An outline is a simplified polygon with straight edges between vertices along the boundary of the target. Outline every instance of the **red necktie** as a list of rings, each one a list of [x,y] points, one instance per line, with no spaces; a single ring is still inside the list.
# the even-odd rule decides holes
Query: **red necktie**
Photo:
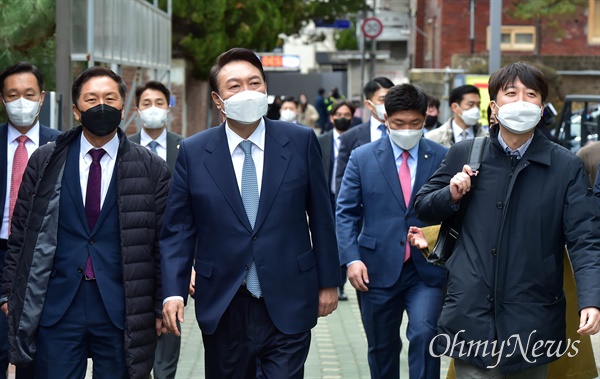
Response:
[[[402,153],[402,162],[400,166],[399,173],[399,178],[402,191],[405,202],[407,209],[409,204],[411,195],[411,175],[409,167],[407,162],[410,155],[408,151],[404,150]],[[405,250],[404,263],[411,257],[410,250],[410,246],[407,240]]]
[[[93,160],[90,167],[87,185],[85,208],[90,233],[94,230],[101,208],[101,187],[102,171],[100,163],[100,160],[105,153],[105,150],[101,149],[91,149],[88,153],[92,158]],[[84,271],[85,276],[88,278],[95,278],[91,257],[88,255]]]
[[[9,235],[11,228],[12,216],[17,198],[19,189],[28,160],[28,153],[25,144],[29,139],[26,135],[21,135],[16,139],[18,143],[13,160],[10,192],[9,215]]]

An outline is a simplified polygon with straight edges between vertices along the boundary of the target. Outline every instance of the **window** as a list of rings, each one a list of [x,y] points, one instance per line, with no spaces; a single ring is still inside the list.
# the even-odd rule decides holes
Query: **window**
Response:
[[[535,47],[535,26],[507,26],[503,25],[501,28],[501,50],[533,51]],[[487,49],[490,50],[490,29],[488,25],[487,30]],[[600,0],[590,0],[593,1],[600,2]]]
[[[600,44],[600,0],[589,0],[588,25],[588,43],[597,45]]]

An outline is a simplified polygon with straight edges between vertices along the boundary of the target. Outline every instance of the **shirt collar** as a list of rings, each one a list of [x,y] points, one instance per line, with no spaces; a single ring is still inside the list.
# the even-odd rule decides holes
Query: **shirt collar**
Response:
[[[391,138],[389,138],[393,151],[394,157],[396,161],[400,158],[404,150],[399,147],[394,143],[392,142]],[[419,150],[420,140],[414,147],[409,150],[408,150],[410,157],[411,157],[415,160],[417,159]]]
[[[116,133],[111,140],[101,147],[111,159],[115,160],[117,155],[119,144],[119,140],[118,133]],[[80,155],[83,159],[87,155],[90,149],[96,149],[85,137],[82,131],[80,139]]]
[[[248,138],[254,144],[264,152],[265,138],[265,125],[264,118],[261,118],[259,124],[255,130]],[[231,156],[233,153],[238,146],[244,139],[234,132],[228,125],[227,120],[225,123],[225,130],[228,142],[230,153]]]
[[[146,146],[152,141],[153,141],[152,137],[149,136],[143,127],[140,133],[140,145],[145,147]],[[164,128],[162,132],[159,136],[155,141],[162,147],[166,149],[167,142],[166,138],[167,132]]]
[[[40,126],[38,120],[34,125],[25,135],[37,146],[39,146],[39,134]],[[7,138],[8,143],[12,143],[14,141],[20,136],[22,135],[9,121],[8,125]]]
[[[341,136],[341,132],[340,134],[335,128],[331,129],[333,130],[333,138],[336,142]]]
[[[460,136],[460,135],[463,131],[467,131],[467,138],[472,138],[475,136],[474,131],[474,127],[470,126],[466,129],[462,129],[461,127],[457,125],[455,121],[452,118],[451,123],[452,129],[455,137],[456,136]]]
[[[380,130],[379,127],[382,124],[386,125],[385,124],[385,122],[382,122],[378,120],[373,116],[371,114],[370,123],[371,131]]]
[[[499,131],[498,136],[498,140],[504,151],[512,152],[516,150],[519,154],[519,158],[523,157],[526,151],[530,145],[532,141],[533,137],[535,133],[534,132],[531,136],[525,143],[515,150],[510,149],[503,139],[501,133],[501,131]]]

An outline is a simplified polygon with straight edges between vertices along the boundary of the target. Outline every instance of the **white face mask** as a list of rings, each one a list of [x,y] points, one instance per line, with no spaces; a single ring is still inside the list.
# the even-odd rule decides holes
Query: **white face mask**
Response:
[[[165,123],[167,119],[168,111],[167,109],[160,108],[153,106],[151,108],[145,109],[139,112],[141,120],[146,128],[151,129],[158,129],[162,127]]]
[[[501,124],[503,126],[512,133],[517,134],[523,134],[528,132],[535,128],[541,119],[542,111],[541,107],[533,103],[522,101],[518,101],[516,102],[508,103],[498,108],[497,118]]]
[[[423,135],[422,128],[416,130],[412,129],[406,130],[396,130],[389,128],[389,135],[392,142],[402,149],[405,150],[409,150],[413,148],[420,140]]]
[[[17,99],[8,103],[4,102],[5,107],[10,121],[15,127],[26,127],[32,125],[40,112],[40,101],[33,101],[22,98]]]
[[[369,103],[376,109],[376,113],[375,115],[380,121],[384,121],[386,119],[384,118],[386,113],[385,106],[384,104],[375,105],[372,101],[368,100]]]
[[[297,117],[297,113],[290,109],[285,109],[280,112],[280,119],[284,121],[291,122],[295,121]]]
[[[217,96],[223,101],[224,107],[222,111],[227,118],[238,122],[242,124],[251,124],[257,121],[267,113],[268,107],[268,103],[267,94],[261,92],[248,90],[236,94],[224,101],[218,94]]]
[[[474,107],[467,110],[462,110],[461,108],[462,113],[463,114],[459,115],[467,126],[472,126],[476,125],[480,117],[480,109],[476,107]]]

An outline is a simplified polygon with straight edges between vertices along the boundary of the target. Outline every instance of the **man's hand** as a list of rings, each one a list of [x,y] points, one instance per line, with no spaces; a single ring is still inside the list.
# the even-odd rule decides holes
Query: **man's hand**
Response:
[[[157,336],[161,336],[163,328],[163,324],[162,319],[158,318],[156,318],[155,321],[155,327]]]
[[[412,246],[414,246],[420,249],[427,249],[428,247],[428,243],[421,229],[417,227],[413,226],[412,225],[409,229],[408,233],[407,238],[408,243]]]
[[[196,272],[194,268],[192,268],[191,272],[191,276],[189,288],[189,295],[193,296],[195,293],[195,284]]]
[[[368,276],[367,269],[363,262],[357,261],[347,267],[347,276],[352,286],[356,289],[360,291],[368,291],[367,284],[369,284],[369,280]]]
[[[471,176],[475,175],[476,177],[477,173],[472,170],[468,165],[464,165],[462,171],[458,173],[452,178],[450,182],[451,202],[455,204],[468,192],[470,191],[471,187]]]
[[[1,307],[2,311],[5,315],[6,316],[8,316],[8,303],[4,303]]]
[[[594,335],[600,331],[600,309],[593,307],[589,307],[581,310],[580,315],[580,320],[579,329],[576,331],[581,335]]]
[[[319,302],[318,317],[324,317],[332,313],[337,307],[338,301],[337,288],[327,288],[319,289]]]
[[[173,299],[166,302],[163,306],[163,319],[162,321],[168,332],[173,334],[177,336],[181,336],[179,330],[177,326],[177,320],[182,323],[184,322],[184,302],[181,300]]]

